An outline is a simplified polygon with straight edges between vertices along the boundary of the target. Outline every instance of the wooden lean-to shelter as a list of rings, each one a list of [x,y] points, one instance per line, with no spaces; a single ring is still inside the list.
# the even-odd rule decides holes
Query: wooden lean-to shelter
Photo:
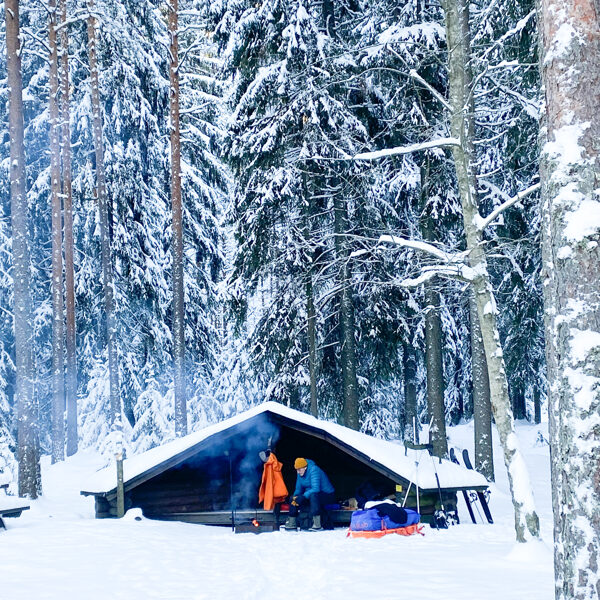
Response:
[[[258,453],[271,448],[283,465],[283,476],[290,493],[294,490],[296,474],[293,468],[293,460],[299,456],[313,459],[329,476],[339,501],[356,497],[367,490],[381,497],[394,494],[401,485],[401,498],[410,489],[406,506],[416,507],[415,490],[418,484],[421,513],[425,522],[429,519],[439,498],[436,476],[437,471],[443,502],[447,510],[456,507],[456,492],[463,490],[486,490],[487,482],[482,475],[445,460],[432,459],[426,451],[407,450],[401,443],[385,441],[330,422],[323,421],[273,402],[267,402],[229,419],[124,461],[125,509],[140,507],[147,518],[230,526],[234,520],[258,519],[260,523],[273,522],[273,512],[262,511],[258,503],[258,495],[263,465]],[[107,467],[95,475],[81,494],[95,496],[96,518],[116,517],[116,473],[114,467]],[[350,511],[333,511],[334,523],[348,524]]]

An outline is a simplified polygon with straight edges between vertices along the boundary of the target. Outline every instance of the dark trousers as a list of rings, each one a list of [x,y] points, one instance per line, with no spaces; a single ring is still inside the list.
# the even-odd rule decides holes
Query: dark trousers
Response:
[[[333,493],[318,492],[310,495],[308,498],[302,496],[298,506],[290,505],[289,512],[289,517],[297,517],[299,512],[308,510],[311,517],[318,515],[322,515],[324,512],[324,508],[326,505],[334,503],[335,497]]]

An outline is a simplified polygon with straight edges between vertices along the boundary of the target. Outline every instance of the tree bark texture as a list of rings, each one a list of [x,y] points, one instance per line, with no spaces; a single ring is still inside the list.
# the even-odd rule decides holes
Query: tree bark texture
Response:
[[[545,312],[554,521],[556,598],[562,600],[599,598],[600,594],[600,432],[598,417],[600,410],[600,165],[600,6],[592,0],[540,0],[542,61],[542,72],[546,98],[546,133],[542,155],[542,197]]]
[[[114,312],[114,287],[110,238],[108,202],[105,177],[103,141],[103,130],[99,88],[99,78],[96,45],[96,19],[93,15],[95,11],[94,0],[88,0],[88,37],[91,90],[91,101],[93,117],[93,136],[95,153],[97,186],[96,190],[99,213],[101,245],[101,256],[106,324],[106,337],[108,360],[109,376],[111,423],[114,429],[119,429],[121,421],[121,405],[119,389],[118,356],[116,344],[116,322]]]
[[[449,70],[449,101],[451,108],[451,135],[459,139],[462,144],[452,148],[462,208],[466,241],[473,277],[472,281],[488,368],[492,409],[503,451],[515,514],[516,539],[520,542],[539,537],[539,520],[536,512],[528,473],[514,429],[514,422],[510,404],[507,380],[497,323],[497,310],[483,246],[483,236],[476,224],[480,218],[477,202],[474,165],[473,124],[472,93],[466,84],[467,73],[465,69],[470,63],[469,37],[464,35],[466,27],[464,19],[468,19],[468,9],[466,0],[444,0],[442,4],[445,12]]]
[[[316,417],[318,416],[317,376],[316,328],[316,314],[314,302],[314,293],[311,273],[309,272],[306,284],[307,306],[307,333],[309,366],[310,388],[310,400],[311,414]]]
[[[58,0],[59,21],[62,25],[59,35],[60,91],[61,91],[60,110],[62,145],[61,149],[62,163],[62,188],[64,219],[64,246],[66,325],[66,425],[67,429],[66,442],[67,457],[75,454],[78,448],[77,395],[76,329],[75,310],[73,213],[72,194],[71,145],[69,89],[68,37],[67,20],[67,0]]]
[[[473,393],[474,441],[474,451],[475,469],[486,477],[487,481],[495,481],[493,462],[492,421],[489,381],[487,365],[475,299],[472,292],[469,296],[469,304],[470,320]]]
[[[49,107],[50,129],[51,222],[52,226],[52,273],[51,284],[53,317],[52,326],[52,463],[64,460],[65,432],[64,418],[65,414],[64,331],[63,271],[62,248],[62,217],[61,182],[59,110],[58,99],[59,90],[58,70],[57,11],[56,0],[48,0],[49,25]]]
[[[448,451],[445,417],[444,387],[442,349],[443,337],[439,312],[440,298],[439,293],[429,282],[426,286],[425,297],[426,304],[425,311],[425,355],[427,375],[427,394],[428,414],[431,425],[429,432],[429,441],[433,446],[433,455],[446,458]]]
[[[15,399],[17,418],[18,495],[37,498],[41,491],[41,482],[39,462],[38,416],[33,390],[33,375],[32,354],[33,340],[30,289],[30,257],[28,243],[28,218],[24,142],[24,125],[19,30],[19,0],[6,0],[5,7],[7,66],[7,78],[9,94],[10,175],[14,297],[13,303],[14,321],[16,381]]]
[[[429,281],[425,286],[425,363],[427,370],[427,409],[430,424],[429,433],[429,442],[433,447],[433,454],[442,458],[448,456],[448,440],[446,436],[446,406],[444,400],[444,364],[442,354],[443,335],[440,314],[440,295],[435,286],[435,282]],[[432,242],[433,235],[431,224],[426,216],[422,226],[424,239]]]
[[[347,232],[347,206],[337,190],[334,200],[334,222],[336,254],[340,267],[340,305],[339,312],[342,378],[344,403],[343,408],[343,419],[344,425],[355,430],[359,430],[358,395],[358,385],[356,371],[355,326],[351,266],[345,236]]]
[[[404,393],[405,398],[403,439],[412,442],[418,439],[419,424],[418,419],[417,392],[417,386],[416,382],[417,374],[417,362],[416,353],[414,347],[408,343],[403,343],[403,350]]]
[[[512,407],[514,418],[518,420],[527,420],[527,412],[525,392],[523,385],[517,384],[519,385],[514,385],[511,389],[512,394]]]
[[[310,411],[313,416],[318,417],[318,398],[317,375],[317,342],[316,311],[314,302],[313,269],[315,265],[315,253],[311,247],[311,199],[309,195],[309,190],[306,173],[302,172],[302,179],[303,192],[306,209],[305,214],[304,238],[307,245],[310,259],[306,275],[306,282],[305,286],[306,292],[307,328],[307,339],[309,368],[310,390]]]
[[[541,424],[541,394],[538,386],[534,386],[533,390],[534,410],[534,424]]]
[[[170,41],[170,63],[169,67],[170,85],[170,125],[171,173],[172,230],[173,306],[173,333],[174,405],[176,437],[187,434],[187,406],[185,372],[184,271],[182,194],[181,185],[181,165],[179,89],[178,63],[178,0],[170,0],[168,26]]]
[[[430,426],[429,435],[429,442],[433,447],[433,455],[440,457],[448,457],[444,392],[443,358],[442,353],[443,335],[440,314],[440,295],[435,286],[435,281],[431,281],[425,284],[425,356],[427,376],[427,403]],[[421,205],[424,216],[421,221],[422,237],[429,242],[434,241],[434,227],[426,207],[429,171],[428,166],[421,169]]]

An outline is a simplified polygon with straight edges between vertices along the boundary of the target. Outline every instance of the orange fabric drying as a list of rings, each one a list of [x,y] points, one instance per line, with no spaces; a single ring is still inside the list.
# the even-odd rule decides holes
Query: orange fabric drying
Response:
[[[283,479],[281,471],[283,465],[277,459],[275,455],[271,452],[263,468],[263,472],[261,484],[259,492],[259,503],[264,502],[264,510],[272,510],[275,504],[283,501],[288,495],[288,491]]]

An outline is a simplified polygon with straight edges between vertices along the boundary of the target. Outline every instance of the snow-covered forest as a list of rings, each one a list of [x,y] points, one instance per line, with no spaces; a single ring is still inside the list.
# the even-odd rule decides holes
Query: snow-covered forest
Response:
[[[53,464],[90,447],[113,461],[115,453],[137,454],[270,399],[381,438],[414,440],[423,426],[437,456],[448,456],[448,428],[474,421],[474,467],[493,482],[492,426],[497,430],[513,503],[517,541],[538,539],[539,524],[513,422],[550,423],[557,598],[597,598],[600,593],[600,490],[599,485],[600,265],[600,6],[592,0],[4,0],[0,29],[0,465],[17,494],[34,498],[45,493],[39,457],[51,454]]]

